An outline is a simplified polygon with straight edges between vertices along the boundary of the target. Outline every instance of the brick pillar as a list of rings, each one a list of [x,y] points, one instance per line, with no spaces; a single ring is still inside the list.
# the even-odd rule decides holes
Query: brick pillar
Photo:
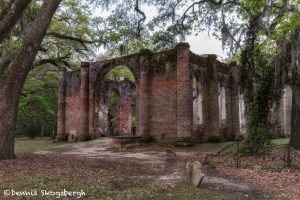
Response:
[[[83,140],[86,139],[87,135],[89,135],[89,122],[88,118],[89,114],[89,63],[82,63],[81,65],[81,69],[80,95],[80,125],[79,140]]]
[[[99,98],[98,112],[99,124],[99,129],[100,135],[109,135],[109,125],[108,110],[107,97],[105,92],[105,95],[101,95]]]
[[[66,113],[66,68],[64,67],[59,69],[59,80],[58,99],[58,105],[57,124],[57,135],[56,137],[58,141],[63,141],[65,138],[65,131]]]
[[[191,139],[192,135],[192,98],[191,89],[192,85],[191,85],[190,62],[190,52],[188,43],[181,43],[176,46],[177,56],[177,69],[176,73],[177,79],[177,101],[176,106],[177,108],[176,113],[177,133],[177,137],[179,140],[184,139]]]
[[[218,93],[218,89],[217,68],[217,64],[216,55],[207,55],[206,75],[204,76],[205,80],[204,90],[205,90],[204,100],[205,118],[204,117],[205,134],[204,139],[207,140],[209,136],[219,136],[219,110]]]
[[[149,71],[151,52],[150,50],[142,50],[140,53],[140,57],[139,61],[140,67],[140,75],[138,85],[137,109],[138,120],[137,129],[137,135],[139,136],[143,136],[150,135],[150,78]]]
[[[132,103],[132,92],[130,91],[121,91],[121,93],[117,93],[116,102],[116,128],[115,132],[119,135],[132,135],[131,130],[131,123]]]
[[[231,107],[232,131],[232,135],[235,136],[239,136],[240,134],[240,130],[239,111],[239,98],[238,79],[238,72],[237,65],[235,64],[230,64],[230,89],[231,103]]]
[[[88,105],[89,113],[88,119],[89,123],[89,131],[88,131],[92,139],[98,138],[100,136],[99,131],[98,123],[95,123],[98,117],[95,109],[99,106],[96,103],[99,94],[95,94],[95,90],[94,86],[95,82],[93,80],[97,79],[95,78],[97,74],[97,73],[91,66],[89,69],[88,81],[89,83],[89,101]],[[99,87],[98,85],[95,87]]]

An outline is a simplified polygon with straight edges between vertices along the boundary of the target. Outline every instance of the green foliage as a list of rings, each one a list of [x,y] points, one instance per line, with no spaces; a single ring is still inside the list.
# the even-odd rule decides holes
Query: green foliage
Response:
[[[289,144],[290,138],[280,138],[278,139],[273,139],[272,142],[273,145],[285,145]]]
[[[109,131],[111,135],[114,135],[114,131],[116,116],[115,117],[116,105],[116,94],[114,92],[110,91],[110,93],[109,91],[107,95],[108,103],[108,111],[109,127]]]
[[[81,136],[80,137],[80,141],[88,141],[92,139],[90,135],[89,134],[85,134]]]
[[[115,135],[114,131],[116,123],[116,112],[115,114],[116,108],[116,96],[115,92],[111,91],[109,91],[107,95],[108,105],[109,126],[109,130],[110,134]],[[109,71],[105,76],[106,81],[107,80],[119,80],[121,76],[122,77],[128,79],[133,82],[135,82],[135,78],[131,71],[126,67],[122,66],[117,66]],[[136,105],[136,92],[133,92],[132,97],[132,114],[131,119],[132,127],[135,128],[137,127]]]
[[[39,67],[31,71],[28,78],[25,83],[19,105],[17,119],[16,136],[26,136],[33,137],[40,136],[43,131],[44,136],[51,136],[56,130],[57,104],[58,73],[56,68],[50,65],[43,67]]]
[[[53,140],[50,140],[50,138],[39,139],[37,138],[33,140],[32,139],[18,138],[15,141],[15,153],[32,153],[38,151],[47,151],[52,149],[52,147],[56,147],[58,144],[53,142]]]
[[[105,79],[108,80],[119,80],[120,77],[123,77],[128,79],[133,82],[135,82],[135,78],[131,71],[126,67],[122,66],[118,66],[116,67],[111,70],[105,75]]]
[[[271,146],[271,134],[269,130],[269,123],[268,119],[271,100],[273,77],[273,67],[266,67],[262,73],[259,83],[255,92],[253,101],[251,105],[251,111],[248,116],[248,121],[247,134],[246,138],[243,142],[242,152],[246,154],[255,155],[261,155],[266,153],[270,150]]]
[[[142,137],[140,141],[142,143],[150,143],[154,141],[154,140],[153,136],[149,135],[146,135]]]
[[[224,142],[224,139],[222,137],[218,136],[209,136],[208,138],[208,142],[213,143],[219,143]]]
[[[182,147],[187,147],[195,145],[195,141],[194,141],[189,137],[182,137],[178,139],[176,139],[178,140],[173,143],[175,145],[173,146]]]

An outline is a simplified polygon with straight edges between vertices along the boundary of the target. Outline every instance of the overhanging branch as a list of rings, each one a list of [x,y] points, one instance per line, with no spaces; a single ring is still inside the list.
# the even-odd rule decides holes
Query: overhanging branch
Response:
[[[146,16],[144,12],[140,10],[139,5],[139,0],[136,0],[135,9],[141,16],[142,14],[142,18],[138,21],[138,31],[137,36],[140,37],[141,27],[141,23],[146,20]]]

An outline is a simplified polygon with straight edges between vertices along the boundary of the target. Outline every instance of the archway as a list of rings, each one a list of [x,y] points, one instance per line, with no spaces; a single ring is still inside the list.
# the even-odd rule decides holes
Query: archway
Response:
[[[193,114],[193,125],[192,129],[193,133],[193,137],[200,142],[203,138],[204,132],[204,117],[203,112],[204,106],[203,108],[204,98],[204,94],[203,77],[201,77],[201,72],[199,71],[195,71],[194,73],[191,81],[192,85],[192,98],[193,104],[192,102]]]
[[[136,82],[135,77],[131,71],[125,66],[119,65],[108,70],[102,77],[94,87],[99,88],[95,90],[95,111],[97,115],[94,126],[98,124],[99,134],[103,136],[130,135],[136,135],[137,120],[136,107],[137,103],[136,96]]]
[[[228,128],[227,116],[227,112],[226,103],[227,105],[226,98],[226,91],[225,84],[223,79],[222,79],[218,81],[218,96],[219,116],[219,125],[220,135],[225,138],[226,138],[226,136]]]

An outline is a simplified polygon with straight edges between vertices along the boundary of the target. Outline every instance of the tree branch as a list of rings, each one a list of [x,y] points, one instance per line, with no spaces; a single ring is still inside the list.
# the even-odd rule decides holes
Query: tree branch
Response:
[[[140,37],[141,27],[141,23],[146,20],[146,16],[144,12],[140,10],[139,5],[139,0],[136,0],[135,9],[141,16],[142,14],[142,18],[138,21],[138,31],[137,36]]]
[[[34,68],[45,64],[51,64],[55,66],[59,66],[59,62],[61,62],[68,67],[71,67],[69,63],[63,59],[66,59],[70,57],[70,55],[65,55],[67,56],[64,56],[56,58],[41,59],[35,62],[34,64]]]
[[[87,49],[87,48],[85,44],[92,44],[101,43],[101,41],[93,41],[80,38],[72,36],[66,35],[60,33],[54,32],[49,32],[45,34],[48,36],[56,37],[56,38],[68,40],[77,42],[81,44],[84,48],[86,51]]]
[[[274,31],[279,22],[279,19],[283,17],[284,15],[288,10],[288,0],[283,0],[283,1],[278,14],[275,18],[267,31],[269,34],[270,36]]]
[[[232,0],[224,2],[222,1],[224,0],[217,0],[219,1],[213,0],[202,0],[200,1],[192,3],[187,9],[186,9],[181,18],[181,23],[182,27],[185,27],[184,22],[186,20],[187,14],[190,10],[194,8],[194,6],[202,4],[208,3],[212,5],[219,6],[223,6],[231,4],[233,5],[237,5],[241,4],[237,1],[239,0]]]
[[[1,13],[0,18],[0,42],[2,42],[8,35],[17,22],[20,17],[22,16],[23,12],[31,1],[32,0],[11,0],[11,1],[8,7]]]

